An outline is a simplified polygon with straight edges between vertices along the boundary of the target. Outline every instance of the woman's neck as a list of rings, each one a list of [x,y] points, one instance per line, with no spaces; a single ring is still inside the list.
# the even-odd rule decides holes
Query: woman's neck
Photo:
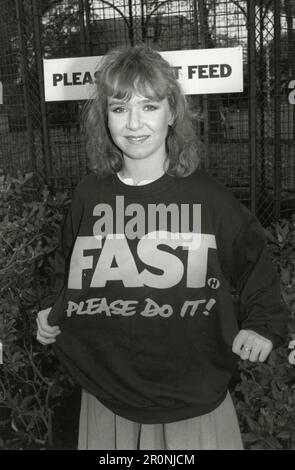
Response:
[[[131,178],[134,182],[136,184],[143,180],[154,180],[161,177],[164,173],[165,165],[157,163],[154,167],[150,162],[145,163],[144,161],[135,161],[129,162],[124,160],[122,168],[119,173],[121,177],[126,178]]]

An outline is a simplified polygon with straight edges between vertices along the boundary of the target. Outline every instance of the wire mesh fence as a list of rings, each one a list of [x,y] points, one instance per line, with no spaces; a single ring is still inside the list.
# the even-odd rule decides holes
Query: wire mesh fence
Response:
[[[111,48],[121,45],[145,42],[160,50],[173,50],[243,46],[244,91],[240,93],[193,96],[190,100],[200,119],[196,129],[205,145],[204,166],[233,190],[237,197],[255,212],[264,224],[280,216],[285,216],[295,211],[295,118],[295,99],[292,94],[295,87],[295,0],[250,0],[246,1],[218,0],[168,0],[164,1],[142,0],[120,0],[116,1],[96,0],[0,0],[0,78],[4,92],[3,103],[0,107],[0,168],[6,172],[33,171],[58,190],[72,189],[88,169],[84,138],[80,123],[80,116],[84,101],[45,102],[41,59],[103,55]]]

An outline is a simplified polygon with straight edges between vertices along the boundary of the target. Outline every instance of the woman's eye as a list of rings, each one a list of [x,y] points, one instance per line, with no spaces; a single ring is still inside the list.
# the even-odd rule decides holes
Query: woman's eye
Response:
[[[125,108],[120,106],[118,107],[111,108],[111,112],[117,113],[121,113],[125,111]]]
[[[151,105],[146,105],[144,108],[144,110],[149,111],[153,111],[159,108],[155,107],[157,106]]]

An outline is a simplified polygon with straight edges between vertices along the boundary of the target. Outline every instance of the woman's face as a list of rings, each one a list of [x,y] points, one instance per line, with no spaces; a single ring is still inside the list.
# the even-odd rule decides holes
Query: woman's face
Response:
[[[125,101],[112,98],[108,98],[108,126],[114,143],[122,152],[124,157],[137,160],[144,160],[149,159],[158,162],[161,168],[166,156],[165,142],[168,130],[168,125],[172,125],[173,119],[167,98],[160,101],[153,101],[141,95],[134,94],[129,101]]]

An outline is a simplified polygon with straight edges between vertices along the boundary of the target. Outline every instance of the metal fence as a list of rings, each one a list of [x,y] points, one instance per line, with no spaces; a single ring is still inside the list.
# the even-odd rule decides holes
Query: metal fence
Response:
[[[5,172],[32,171],[45,179],[50,186],[61,190],[72,189],[87,170],[87,161],[83,136],[79,123],[83,101],[45,103],[42,64],[42,58],[78,57],[88,55],[102,55],[111,48],[123,44],[135,44],[143,41],[164,50],[243,46],[244,56],[244,93],[195,96],[191,100],[200,117],[198,131],[205,145],[204,167],[227,185],[259,218],[263,224],[295,212],[295,100],[292,87],[295,80],[295,0],[251,0],[245,1],[215,0],[169,0],[163,1],[141,0],[14,0],[0,0],[0,80],[3,86],[3,103],[0,107],[0,168]]]

